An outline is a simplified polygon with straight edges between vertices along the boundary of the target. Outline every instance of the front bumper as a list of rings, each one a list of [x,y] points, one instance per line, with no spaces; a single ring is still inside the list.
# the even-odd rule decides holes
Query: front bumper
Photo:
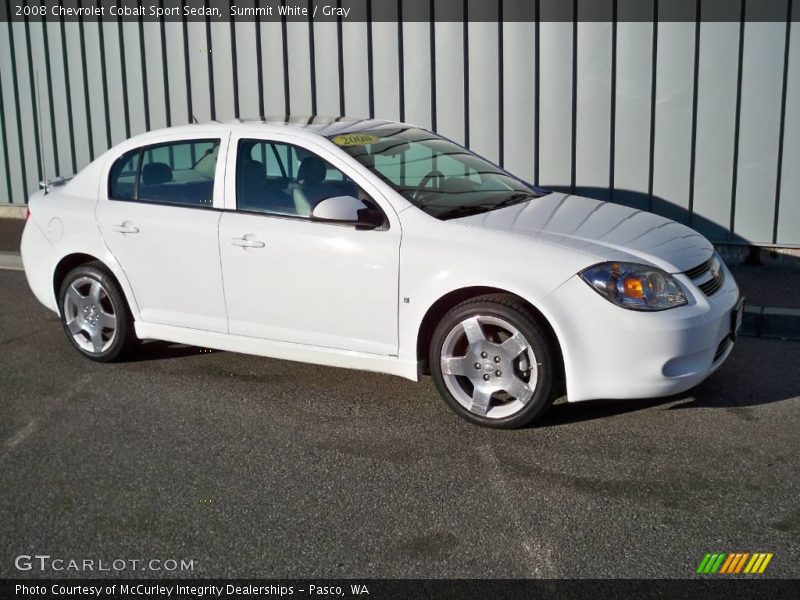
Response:
[[[675,275],[687,294],[689,305],[658,312],[637,312],[618,307],[601,297],[576,275],[548,296],[548,304],[564,357],[568,402],[596,399],[623,399],[667,396],[685,391],[697,385],[711,374],[725,361],[733,347],[731,314],[740,297],[738,286],[724,265],[725,278],[723,286],[708,298],[684,275]]]

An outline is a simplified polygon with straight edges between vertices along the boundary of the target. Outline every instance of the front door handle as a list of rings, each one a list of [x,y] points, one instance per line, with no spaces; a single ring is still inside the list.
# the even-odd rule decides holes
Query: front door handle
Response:
[[[132,225],[126,221],[125,222],[112,226],[113,231],[125,234],[134,234],[139,232],[139,228]]]
[[[231,243],[235,246],[246,248],[261,248],[265,247],[265,242],[253,239],[248,239],[248,236],[240,238],[233,238]]]

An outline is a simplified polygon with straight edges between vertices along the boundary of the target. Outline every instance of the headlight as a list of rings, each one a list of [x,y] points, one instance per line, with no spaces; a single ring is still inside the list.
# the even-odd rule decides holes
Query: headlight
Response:
[[[618,262],[608,262],[593,266],[581,272],[580,276],[596,291],[611,302],[625,308],[641,311],[656,311],[677,307],[687,303],[687,298],[674,278],[662,270],[642,264]]]

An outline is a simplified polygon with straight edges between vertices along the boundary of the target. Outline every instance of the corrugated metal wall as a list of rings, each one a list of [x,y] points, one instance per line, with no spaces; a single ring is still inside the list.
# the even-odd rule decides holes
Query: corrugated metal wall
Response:
[[[200,121],[271,114],[343,114],[405,120],[438,130],[534,182],[648,209],[690,224],[716,241],[800,246],[800,32],[790,19],[791,0],[784,0],[788,18],[783,22],[467,22],[232,22],[0,22],[0,86],[3,155],[0,159],[0,202],[24,202],[42,175],[69,174],[118,141],[145,130],[190,122],[191,114]],[[39,72],[42,160],[39,156],[33,92]]]

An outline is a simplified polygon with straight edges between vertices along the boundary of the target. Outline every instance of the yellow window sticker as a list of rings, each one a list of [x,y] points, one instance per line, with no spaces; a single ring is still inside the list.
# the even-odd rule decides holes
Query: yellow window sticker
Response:
[[[361,134],[355,133],[353,134],[344,134],[336,136],[333,141],[336,145],[343,146],[354,146],[372,144],[377,142],[381,139],[377,136],[369,134]]]

